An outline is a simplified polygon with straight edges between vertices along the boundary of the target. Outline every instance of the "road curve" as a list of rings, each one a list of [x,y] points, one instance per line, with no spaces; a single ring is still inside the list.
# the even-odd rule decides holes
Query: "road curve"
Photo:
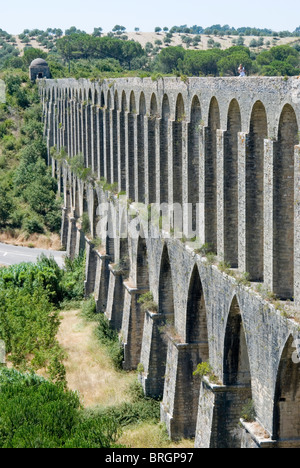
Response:
[[[0,243],[0,266],[8,266],[25,262],[27,263],[32,262],[36,262],[39,256],[42,254],[46,255],[48,257],[53,257],[60,267],[63,267],[64,263],[64,257],[66,254],[66,252],[60,251],[55,251],[42,249],[23,247],[16,246],[5,244]]]

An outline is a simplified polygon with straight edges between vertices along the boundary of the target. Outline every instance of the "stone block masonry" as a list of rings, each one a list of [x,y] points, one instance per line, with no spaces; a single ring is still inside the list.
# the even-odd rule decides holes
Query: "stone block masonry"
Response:
[[[44,80],[39,83],[50,164],[58,178],[64,201],[62,231],[62,241],[71,257],[84,247],[87,252],[85,295],[94,294],[98,312],[106,314],[113,328],[119,330],[125,352],[124,369],[139,369],[139,379],[147,395],[162,398],[161,416],[172,438],[195,437],[195,447],[225,448],[251,447],[268,448],[300,447],[300,364],[294,362],[295,340],[299,338],[300,274],[299,152],[300,86],[299,78],[190,78],[184,82],[178,78],[148,79],[132,78],[91,82],[87,80]],[[193,374],[199,364],[209,362],[213,374],[202,379]],[[164,204],[164,209],[158,208],[156,223],[147,223],[151,204]],[[88,214],[91,236],[85,237],[78,221]],[[138,299],[151,292],[153,310],[145,310]],[[255,411],[255,421],[250,423],[239,420],[249,406]],[[50,157],[50,149],[67,152],[69,162]],[[81,153],[80,173],[72,173],[70,161]],[[175,236],[175,210],[180,221],[181,235]],[[198,249],[185,242],[189,237],[197,240]],[[107,210],[98,210],[98,204],[106,206]],[[163,227],[167,217],[169,229]]]

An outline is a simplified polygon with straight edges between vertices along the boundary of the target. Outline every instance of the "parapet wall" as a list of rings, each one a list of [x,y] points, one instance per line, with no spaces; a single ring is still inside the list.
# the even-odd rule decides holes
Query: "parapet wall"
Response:
[[[98,311],[104,312],[122,337],[125,353],[124,368],[138,368],[146,394],[162,398],[161,415],[172,437],[196,437],[195,447],[300,446],[300,369],[294,354],[299,325],[297,319],[300,296],[299,156],[300,82],[297,78],[191,78],[184,82],[179,79],[115,79],[98,83],[85,80],[48,80],[39,82],[50,160],[64,198],[62,239],[72,257],[82,248],[87,247],[86,293],[95,295]],[[148,222],[149,204],[181,207],[182,227],[181,239],[175,237],[172,223],[168,234],[161,228],[162,218],[155,226]],[[240,427],[238,422],[250,400],[255,409],[257,423]],[[76,176],[71,170],[70,160],[81,153],[84,158],[84,166],[91,169]],[[210,380],[203,380],[192,374],[201,362],[209,362],[211,366]],[[138,299],[151,290],[156,310],[145,310]],[[86,238],[81,227],[84,212],[89,215],[91,236]],[[63,147],[69,157],[69,164],[49,152],[54,146],[58,155]],[[106,237],[106,223],[113,226],[114,238]],[[122,237],[123,221],[127,219],[128,233]],[[97,236],[102,238],[101,249],[95,247]],[[186,239],[197,240],[198,250]]]

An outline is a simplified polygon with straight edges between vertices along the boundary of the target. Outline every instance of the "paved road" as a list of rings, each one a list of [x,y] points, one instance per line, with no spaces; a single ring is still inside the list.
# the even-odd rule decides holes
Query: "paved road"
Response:
[[[52,256],[56,261],[61,268],[64,262],[63,258],[66,253],[64,252],[39,249],[35,249],[23,247],[14,246],[0,243],[0,265],[7,266],[24,262],[28,263],[31,262],[36,262],[37,258],[42,254],[44,254],[48,257]]]

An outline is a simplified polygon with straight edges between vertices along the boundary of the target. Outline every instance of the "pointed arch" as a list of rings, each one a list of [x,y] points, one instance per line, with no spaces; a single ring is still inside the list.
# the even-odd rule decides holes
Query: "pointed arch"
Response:
[[[114,219],[111,207],[109,207],[107,217],[107,225],[106,246],[106,254],[111,257],[110,258],[111,262],[114,263],[115,261],[115,230]]]
[[[156,203],[156,169],[157,151],[156,144],[157,128],[156,128],[158,108],[156,96],[153,92],[151,97],[150,106],[150,117],[148,121],[148,176],[149,198],[149,203]]]
[[[236,295],[232,301],[229,313],[225,335],[224,348],[223,377],[224,385],[232,386],[236,385],[251,386],[251,380],[250,363],[248,354],[246,338],[240,309]]]
[[[116,91],[113,97],[112,121],[112,168],[113,182],[118,182],[118,95],[117,91]]]
[[[173,287],[172,274],[169,255],[167,246],[165,243],[163,250],[161,260],[160,272],[159,281],[159,313],[166,315],[170,317],[174,318],[174,294]]]
[[[179,94],[176,102],[175,117],[173,139],[173,202],[182,205],[182,168],[183,146],[183,128],[182,122],[185,118],[185,111],[183,98],[182,94]]]
[[[227,119],[227,132],[225,133],[224,156],[224,260],[229,263],[234,268],[238,268],[238,134],[241,130],[241,116],[239,104],[234,98],[230,104]]]
[[[127,164],[128,178],[128,197],[133,200],[135,200],[135,135],[135,125],[136,105],[135,96],[133,90],[130,95],[129,105],[128,122],[128,160]]]
[[[220,129],[220,116],[219,105],[217,99],[213,97],[210,104],[208,122],[208,127],[206,132],[205,145],[205,234],[206,242],[211,245],[212,249],[217,253],[217,130]]]
[[[138,240],[137,254],[136,283],[138,289],[149,290],[149,275],[148,256],[147,247],[145,238],[140,236]]]
[[[208,335],[207,322],[206,309],[202,285],[197,265],[195,265],[191,276],[188,293],[187,311],[186,328],[186,343],[201,343],[202,347],[202,361],[209,361]]]
[[[99,120],[99,159],[100,173],[100,177],[103,178],[105,177],[104,164],[104,105],[105,107],[104,94],[102,90],[100,98]]]
[[[107,104],[105,114],[105,144],[106,150],[105,154],[106,160],[106,179],[108,183],[112,183],[111,164],[111,110],[110,112],[111,106],[111,94],[110,89],[107,94]]]
[[[126,142],[126,133],[125,118],[125,114],[127,110],[127,103],[126,94],[124,90],[122,93],[121,101],[120,124],[120,182],[119,180],[120,189],[122,192],[126,190],[126,150],[125,146]]]
[[[283,350],[280,361],[277,378],[276,385],[274,403],[273,434],[273,438],[277,440],[299,440],[300,445],[300,364],[295,362],[294,363],[293,354],[295,351],[294,339],[292,334],[288,339]]]
[[[138,153],[137,158],[138,156],[138,172],[137,176],[138,180],[138,202],[143,203],[145,202],[145,129],[146,102],[144,92],[141,92],[139,103],[139,112],[137,120],[137,141],[138,147],[137,149]]]
[[[191,217],[192,216],[191,222],[189,222],[189,227],[192,231],[196,232],[196,207],[199,202],[199,170],[200,148],[200,136],[201,108],[198,96],[194,96],[191,106],[191,118],[189,126],[188,139],[188,201],[192,207]]]
[[[294,210],[294,157],[295,145],[299,142],[297,119],[294,109],[288,104],[284,106],[281,114],[278,133],[278,141],[275,145],[274,166],[274,291],[281,299],[292,299],[294,295]]]
[[[249,272],[251,280],[256,281],[263,281],[264,277],[264,268],[263,264],[264,252],[264,139],[267,138],[268,131],[267,116],[265,108],[261,101],[257,101],[254,105],[252,110],[246,155],[246,271]]]
[[[160,123],[160,203],[168,203],[168,180],[169,176],[168,171],[168,132],[170,112],[170,108],[169,99],[166,93],[163,98],[162,107],[162,117]]]

